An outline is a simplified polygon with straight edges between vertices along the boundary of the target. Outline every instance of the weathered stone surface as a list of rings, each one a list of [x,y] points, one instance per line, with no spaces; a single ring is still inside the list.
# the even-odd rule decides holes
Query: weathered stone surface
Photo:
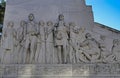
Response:
[[[17,78],[21,77],[19,78],[24,77],[32,77],[33,75],[33,78],[36,77],[57,77],[55,78],[64,77],[69,77],[67,78],[72,77],[70,78],[74,77],[72,78],[76,77],[74,78],[79,77],[99,77],[97,78],[102,77],[102,78],[107,77],[109,78],[110,77],[120,76],[120,64],[116,63],[117,64],[113,63],[115,64],[72,64],[74,65],[68,64],[35,64],[37,65],[31,64],[25,64],[21,65],[23,64],[6,65],[1,65],[1,72],[0,76],[3,77],[3,76],[6,77],[19,77]]]
[[[7,4],[4,24],[0,50],[0,77],[5,78],[119,78],[120,76],[120,31],[116,30],[113,29],[94,22],[92,10],[91,6],[89,6],[85,5],[85,1],[83,0],[7,0]]]
[[[12,22],[8,22],[7,28],[5,28],[3,29],[2,44],[3,56],[1,58],[1,62],[4,63],[9,64],[7,63],[12,63],[17,64],[15,63],[24,64],[68,64],[91,63],[119,63],[120,59],[119,55],[120,55],[119,51],[120,44],[120,40],[117,38],[112,39],[113,38],[109,38],[109,39],[107,42],[107,36],[106,36],[102,34],[97,34],[95,35],[92,31],[90,32],[87,31],[91,31],[83,27],[76,26],[75,23],[71,22],[66,23],[64,19],[64,15],[62,14],[61,13],[58,17],[58,22],[53,23],[52,21],[49,29],[48,27],[49,25],[48,23],[50,22],[46,22],[40,21],[38,24],[35,20],[34,14],[30,13],[28,16],[29,21],[21,21],[20,25],[22,26],[17,29],[16,31],[14,28],[14,23]],[[111,40],[110,46],[107,46],[107,45],[110,40]]]

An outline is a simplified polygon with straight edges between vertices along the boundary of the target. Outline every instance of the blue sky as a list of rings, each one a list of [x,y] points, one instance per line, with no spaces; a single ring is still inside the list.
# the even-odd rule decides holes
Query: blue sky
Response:
[[[120,30],[120,0],[86,0],[86,4],[88,5],[92,5],[94,16],[94,18],[95,22],[99,22],[100,23],[106,25],[115,29]]]
[[[102,24],[106,25],[115,29],[120,30],[120,0],[86,0],[86,4],[88,5],[92,5],[94,16],[95,23],[96,22],[98,22]]]

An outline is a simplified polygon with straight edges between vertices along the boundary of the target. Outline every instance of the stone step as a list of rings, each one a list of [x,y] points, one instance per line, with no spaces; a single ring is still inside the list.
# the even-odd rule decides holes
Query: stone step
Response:
[[[114,78],[118,78],[116,77],[120,78],[120,64],[73,64],[75,65],[69,64],[12,64],[6,65],[0,64],[0,78],[109,78],[113,77]]]

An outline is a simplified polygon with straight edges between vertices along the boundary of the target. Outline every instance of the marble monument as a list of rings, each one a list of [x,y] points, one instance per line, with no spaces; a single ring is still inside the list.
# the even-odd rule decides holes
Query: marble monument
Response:
[[[3,78],[119,78],[120,76],[120,31],[111,28],[103,25],[96,22],[94,22],[92,7],[85,4],[85,0],[8,0],[7,3],[4,21],[4,24],[2,36],[0,44],[0,77]]]

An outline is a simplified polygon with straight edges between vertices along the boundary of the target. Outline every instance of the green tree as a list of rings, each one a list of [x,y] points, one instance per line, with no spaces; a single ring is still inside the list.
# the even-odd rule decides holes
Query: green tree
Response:
[[[4,25],[3,24],[3,23],[5,11],[6,2],[3,0],[2,0],[0,4],[0,24]],[[2,28],[0,28],[0,32],[2,32]]]

